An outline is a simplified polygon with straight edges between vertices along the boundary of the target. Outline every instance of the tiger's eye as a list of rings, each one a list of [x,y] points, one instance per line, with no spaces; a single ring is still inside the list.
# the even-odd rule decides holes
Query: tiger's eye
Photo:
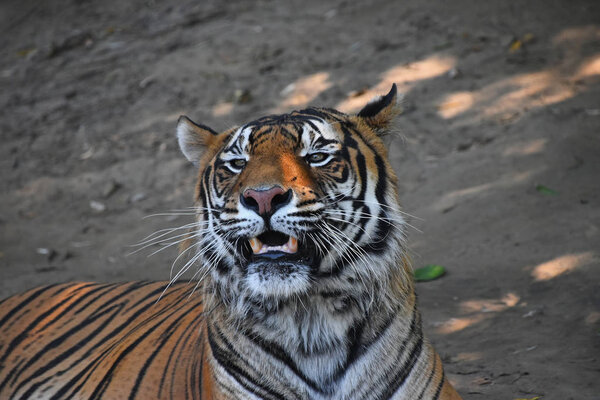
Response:
[[[230,163],[234,168],[239,169],[243,169],[246,165],[246,160],[244,159],[233,159],[229,161],[231,162]]]
[[[317,152],[319,153],[314,153],[310,154],[306,157],[307,161],[311,163],[318,163],[323,161],[327,158],[328,154],[327,153]]]

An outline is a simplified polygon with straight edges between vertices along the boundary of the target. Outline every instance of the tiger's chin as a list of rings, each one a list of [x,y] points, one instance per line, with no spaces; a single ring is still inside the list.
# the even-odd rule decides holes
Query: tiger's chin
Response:
[[[240,263],[244,266],[246,286],[253,295],[259,298],[284,299],[307,292],[311,285],[311,273],[317,269],[320,261],[314,246],[310,242],[300,241],[294,237],[275,231],[268,231],[258,236],[248,240],[248,246],[242,249],[243,259]]]
[[[265,260],[263,261],[255,261],[248,264],[247,269],[247,273],[245,278],[246,286],[255,297],[275,299],[279,300],[284,299],[307,292],[311,286],[310,273],[310,266],[296,262],[280,260]]]

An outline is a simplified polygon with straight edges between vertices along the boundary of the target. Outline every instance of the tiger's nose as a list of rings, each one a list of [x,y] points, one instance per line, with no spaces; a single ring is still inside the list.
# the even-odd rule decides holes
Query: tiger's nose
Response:
[[[263,215],[275,212],[278,209],[290,203],[292,196],[292,189],[285,191],[280,186],[275,186],[268,189],[259,190],[251,189],[246,189],[240,197],[240,201],[243,206],[258,213],[259,215]]]

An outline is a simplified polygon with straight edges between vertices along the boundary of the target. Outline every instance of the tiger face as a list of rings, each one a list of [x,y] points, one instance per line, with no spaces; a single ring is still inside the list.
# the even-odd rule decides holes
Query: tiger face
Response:
[[[196,194],[198,222],[194,232],[197,259],[216,292],[229,304],[237,303],[240,307],[276,308],[290,299],[348,293],[344,298],[364,298],[390,277],[389,265],[402,250],[403,222],[397,203],[396,178],[390,166],[380,136],[396,112],[396,89],[395,84],[388,94],[370,103],[357,115],[347,115],[331,109],[312,108],[283,115],[265,117],[219,134],[184,117],[180,118],[177,129],[180,146],[187,158],[200,166]]]

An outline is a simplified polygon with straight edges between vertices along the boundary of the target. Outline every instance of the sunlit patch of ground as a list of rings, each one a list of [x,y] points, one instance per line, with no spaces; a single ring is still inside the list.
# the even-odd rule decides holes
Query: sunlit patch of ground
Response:
[[[523,156],[541,153],[544,151],[546,145],[548,140],[544,138],[536,139],[525,143],[521,143],[514,145],[510,146],[502,152],[504,156],[509,156],[518,155]]]
[[[516,294],[511,292],[498,299],[491,299],[471,300],[465,301],[460,304],[461,313],[466,314],[472,314],[464,317],[451,318],[438,324],[436,331],[440,334],[448,334],[458,332],[483,321],[488,318],[494,313],[502,312],[517,305],[521,298]]]
[[[532,269],[531,276],[537,281],[547,281],[575,270],[578,268],[588,264],[594,259],[594,254],[591,252],[583,252],[585,253],[570,254],[558,257],[538,265]]]
[[[329,73],[325,72],[319,72],[308,76],[301,78],[285,87],[282,92],[284,96],[284,101],[271,112],[289,112],[290,109],[296,109],[306,107],[320,94],[332,86]]]
[[[455,66],[456,60],[454,57],[435,55],[426,58],[426,59],[409,63],[398,65],[389,69],[381,75],[381,80],[377,85],[349,96],[344,100],[337,104],[335,108],[347,113],[358,111],[367,102],[374,97],[387,93],[393,83],[397,83],[399,93],[406,93],[412,89],[418,82],[440,76],[446,73]]]
[[[437,112],[441,118],[452,120],[456,126],[464,126],[472,124],[482,119],[503,122],[510,122],[518,118],[526,112],[562,102],[569,99],[586,90],[587,86],[581,85],[582,81],[595,78],[600,75],[600,54],[586,57],[582,57],[582,45],[587,42],[597,41],[600,37],[600,31],[595,27],[583,27],[583,28],[563,30],[551,42],[565,54],[564,60],[558,65],[531,72],[519,74],[502,79],[471,91],[462,91],[443,95],[436,103]]]

